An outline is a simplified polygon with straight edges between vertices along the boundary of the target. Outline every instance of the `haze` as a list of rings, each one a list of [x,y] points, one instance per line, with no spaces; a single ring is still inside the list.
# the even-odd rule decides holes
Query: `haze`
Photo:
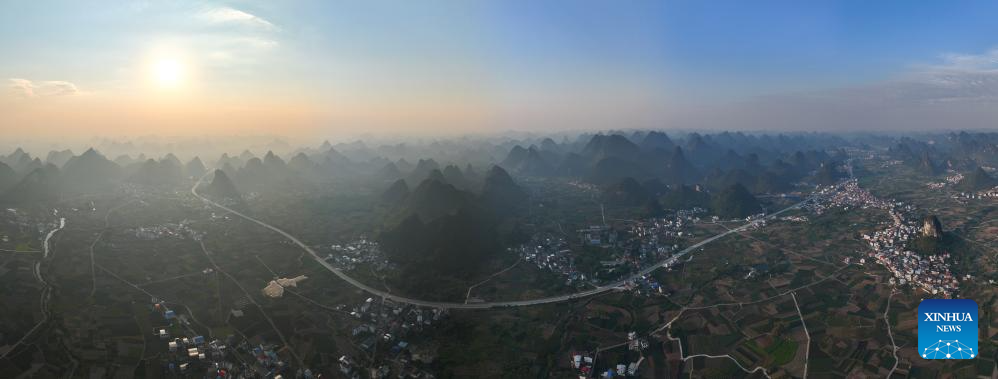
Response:
[[[998,22],[998,1],[741,0],[0,0],[0,325],[0,378],[82,378],[476,378],[998,378]],[[932,321],[917,316],[935,312],[969,314],[974,322]]]

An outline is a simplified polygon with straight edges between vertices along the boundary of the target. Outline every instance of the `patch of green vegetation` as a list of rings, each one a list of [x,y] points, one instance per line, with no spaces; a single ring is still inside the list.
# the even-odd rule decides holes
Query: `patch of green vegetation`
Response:
[[[27,242],[23,242],[16,245],[15,250],[19,252],[24,252],[37,250],[28,243]]]
[[[787,339],[781,339],[780,341],[772,345],[768,348],[766,350],[773,359],[773,364],[779,366],[789,363],[795,356],[797,348],[797,343]]]

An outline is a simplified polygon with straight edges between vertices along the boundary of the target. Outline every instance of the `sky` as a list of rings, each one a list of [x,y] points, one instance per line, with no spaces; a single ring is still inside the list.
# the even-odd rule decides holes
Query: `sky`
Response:
[[[46,138],[199,135],[277,135],[308,138],[376,133],[405,135],[589,129],[876,130],[994,128],[998,106],[998,3],[981,1],[614,1],[606,0],[410,1],[352,0],[144,1],[36,1],[0,1],[0,84],[0,133],[11,138]]]

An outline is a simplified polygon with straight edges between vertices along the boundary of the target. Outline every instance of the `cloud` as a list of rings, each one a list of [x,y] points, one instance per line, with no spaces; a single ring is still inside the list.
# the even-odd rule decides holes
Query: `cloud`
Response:
[[[279,45],[277,41],[265,38],[223,35],[207,37],[203,36],[197,40],[197,48],[202,51],[208,65],[212,67],[224,69],[232,68],[233,65],[250,65],[260,62],[265,56]]]
[[[944,104],[998,104],[998,50],[991,50],[981,54],[943,54],[938,63],[916,65],[906,72],[896,78],[862,87],[848,89],[843,91],[842,95],[867,102],[873,101],[892,106],[920,106]]]
[[[277,27],[272,23],[258,16],[236,9],[229,7],[216,7],[201,11],[198,15],[200,19],[213,24],[242,24],[251,26],[266,30],[277,30]]]
[[[75,84],[65,81],[43,81],[35,82],[27,79],[17,78],[11,78],[9,81],[11,89],[20,96],[25,97],[44,97],[74,95],[80,93]]]
[[[937,69],[950,70],[966,70],[970,71],[991,70],[998,69],[998,49],[993,49],[981,54],[966,54],[948,53],[941,56],[942,63],[934,66],[929,66]]]
[[[242,45],[250,47],[255,49],[264,50],[272,48],[277,46],[278,42],[273,40],[260,38],[248,37],[241,38],[235,39],[234,38],[233,43]]]
[[[937,63],[913,65],[910,69],[891,79],[860,86],[820,91],[808,94],[796,94],[795,97],[801,98],[805,101],[835,101],[840,104],[846,104],[887,107],[915,107],[945,104],[964,104],[968,105],[989,104],[998,105],[998,48],[981,54],[943,54]]]
[[[915,64],[887,79],[857,85],[752,97],[729,103],[713,103],[693,104],[673,112],[669,121],[678,125],[716,129],[787,130],[811,130],[844,131],[970,129],[996,129],[998,117],[998,48],[978,54],[943,54],[934,62]]]

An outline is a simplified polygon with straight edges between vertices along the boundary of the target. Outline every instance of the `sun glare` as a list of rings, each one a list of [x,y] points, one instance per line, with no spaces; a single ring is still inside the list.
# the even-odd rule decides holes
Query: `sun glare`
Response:
[[[183,80],[184,69],[181,63],[174,59],[163,59],[156,62],[153,71],[157,83],[162,87],[171,88],[178,86]]]

